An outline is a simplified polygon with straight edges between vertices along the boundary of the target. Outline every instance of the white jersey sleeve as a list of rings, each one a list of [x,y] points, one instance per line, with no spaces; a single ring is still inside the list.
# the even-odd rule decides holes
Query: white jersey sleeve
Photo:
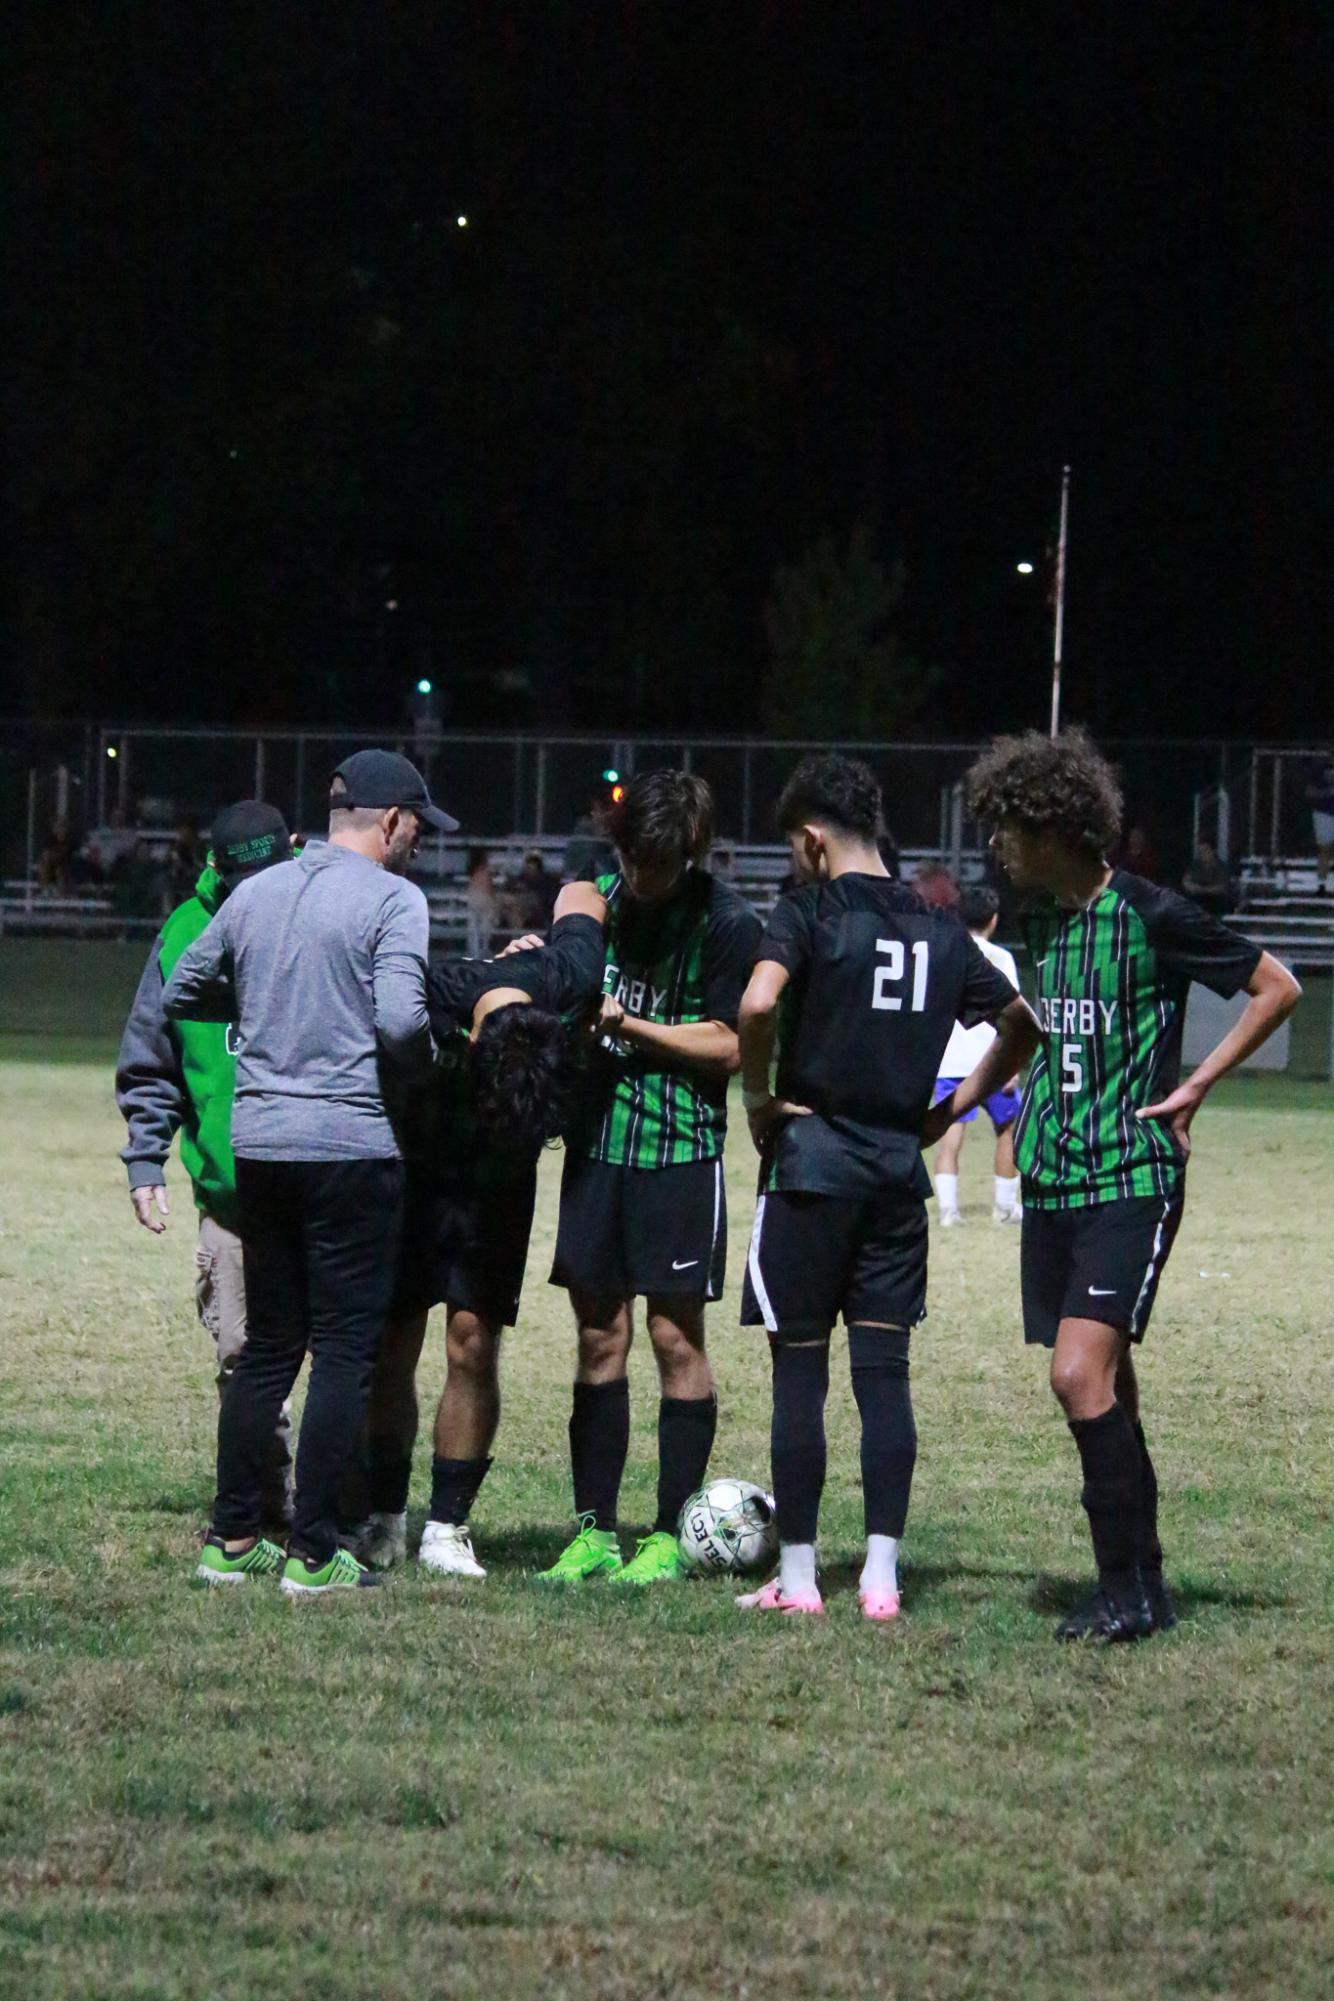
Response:
[[[968,1030],[956,1023],[941,1061],[939,1076],[956,1082],[967,1077],[982,1059],[994,1040],[996,1031],[989,1023],[982,1023]],[[1019,987],[1017,967],[1013,955],[1007,950],[979,936],[974,940],[987,959],[1001,971],[1017,991]]]

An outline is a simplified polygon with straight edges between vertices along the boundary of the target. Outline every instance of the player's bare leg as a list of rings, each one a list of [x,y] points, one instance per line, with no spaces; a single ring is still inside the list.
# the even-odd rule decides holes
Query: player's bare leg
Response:
[[[1051,1386],[1066,1415],[1079,1453],[1084,1475],[1083,1494],[1100,1582],[1093,1599],[1058,1627],[1057,1638],[1115,1641],[1145,1637],[1153,1628],[1140,1571],[1140,1533],[1142,1453],[1131,1416],[1117,1397],[1118,1377],[1134,1383],[1127,1333],[1099,1321],[1070,1317],[1060,1321],[1051,1363]]]
[[[415,1380],[429,1315],[424,1311],[387,1321],[372,1376],[365,1424],[368,1514],[357,1545],[360,1558],[374,1568],[387,1569],[402,1561],[406,1553],[406,1510],[412,1458],[419,1420]]]
[[[1014,1122],[1012,1121],[997,1131],[995,1146],[993,1170],[994,1180],[993,1221],[997,1223],[1017,1224],[1022,1221],[1021,1193],[1014,1152]]]
[[[448,1303],[446,1327],[446,1378],[435,1418],[431,1503],[419,1553],[423,1567],[438,1574],[480,1579],[486,1574],[473,1549],[468,1522],[471,1507],[491,1465],[490,1451],[500,1418],[499,1367],[501,1328],[470,1309]]]
[[[571,1302],[577,1322],[578,1355],[569,1430],[575,1509],[580,1522],[578,1534],[541,1578],[549,1583],[574,1583],[618,1572],[622,1566],[616,1535],[618,1498],[629,1444],[628,1356],[633,1339],[632,1300],[571,1291]]]
[[[967,1130],[964,1122],[955,1122],[947,1130],[937,1147],[934,1159],[933,1174],[939,1221],[943,1227],[953,1227],[963,1223],[958,1201],[958,1184],[959,1164]]]

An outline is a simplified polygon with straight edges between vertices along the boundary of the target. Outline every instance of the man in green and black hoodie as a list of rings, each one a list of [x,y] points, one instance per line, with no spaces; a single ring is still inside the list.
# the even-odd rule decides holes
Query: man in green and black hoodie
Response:
[[[116,1077],[116,1100],[129,1132],[121,1157],[127,1166],[132,1204],[139,1223],[156,1235],[166,1230],[169,1209],[164,1171],[174,1135],[179,1131],[182,1162],[192,1181],[199,1223],[196,1257],[196,1299],[200,1320],[216,1346],[219,1392],[225,1386],[246,1341],[246,1308],[231,1132],[236,1063],[233,1026],[203,1021],[168,1021],[161,1004],[165,985],[183,953],[202,934],[231,889],[244,878],[292,857],[291,839],[280,811],[259,801],[241,801],[215,815],[210,855],[192,896],[172,911],[150,951],[122,1038]],[[265,1495],[266,1524],[282,1530],[290,1520],[292,1473],[289,1412],[285,1403],[277,1426]]]

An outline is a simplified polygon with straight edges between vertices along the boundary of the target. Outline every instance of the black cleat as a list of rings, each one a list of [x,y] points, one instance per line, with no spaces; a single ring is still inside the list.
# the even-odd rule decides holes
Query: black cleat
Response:
[[[1176,1605],[1161,1572],[1144,1572],[1143,1580],[1145,1597],[1149,1608],[1153,1630],[1157,1632],[1168,1632],[1175,1628],[1178,1622]]]
[[[1110,1592],[1100,1585],[1090,1599],[1057,1626],[1054,1637],[1063,1642],[1088,1642],[1107,1644],[1133,1641],[1149,1636],[1154,1630],[1154,1622],[1144,1591],[1137,1586],[1129,1591]]]

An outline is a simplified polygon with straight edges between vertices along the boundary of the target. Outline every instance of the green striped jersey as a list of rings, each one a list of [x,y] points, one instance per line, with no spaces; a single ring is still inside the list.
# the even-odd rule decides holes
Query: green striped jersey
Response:
[[[754,963],[761,930],[759,919],[731,885],[692,867],[671,899],[655,904],[634,901],[619,874],[599,877],[596,886],[607,901],[604,988],[633,1016],[671,1025],[716,1019],[735,1027],[741,998]],[[651,1169],[716,1158],[721,1154],[726,1130],[727,1081],[686,1065],[668,1066],[659,1058],[621,1043],[603,1042],[593,1070],[580,1150],[598,1160]]]
[[[1226,998],[1246,988],[1260,957],[1258,948],[1178,894],[1118,869],[1087,906],[1069,913],[1052,905],[1026,913],[1022,921],[1036,977],[1035,1006],[1044,1035],[1031,1067],[1015,1136],[1015,1152],[1028,1206],[1069,1210],[1128,1197],[1172,1195],[1180,1190],[1185,1164],[1165,1121],[1137,1121],[1136,1111],[1169,1095],[1179,1080],[1182,1031],[1188,989],[1194,979]]]

